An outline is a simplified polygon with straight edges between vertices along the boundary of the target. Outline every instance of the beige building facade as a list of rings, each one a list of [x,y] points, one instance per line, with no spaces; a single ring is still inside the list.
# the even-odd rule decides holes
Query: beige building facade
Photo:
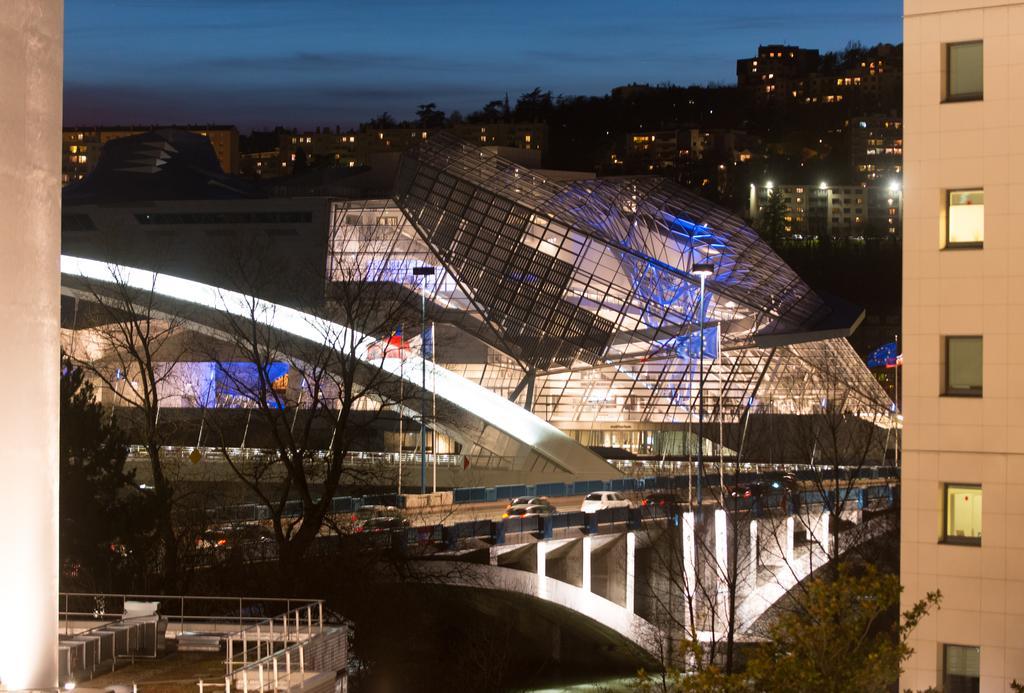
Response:
[[[943,594],[942,608],[927,618],[913,634],[914,655],[907,665],[899,689],[1007,692],[1013,679],[1024,682],[1024,3],[995,0],[905,0],[904,171],[904,273],[905,435],[902,504],[901,565],[905,607],[936,588]]]

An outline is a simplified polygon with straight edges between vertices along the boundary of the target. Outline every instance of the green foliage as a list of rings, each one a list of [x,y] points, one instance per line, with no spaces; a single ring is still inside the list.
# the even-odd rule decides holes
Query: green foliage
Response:
[[[641,669],[638,675],[637,690],[647,693],[663,692],[672,693],[748,693],[753,690],[751,681],[744,675],[724,673],[715,663],[710,662],[701,642],[685,641],[680,646],[681,660],[690,663],[686,673],[671,668],[662,674],[650,674]]]
[[[84,589],[112,589],[126,586],[137,569],[145,564],[147,547],[151,544],[152,515],[146,506],[146,497],[138,488],[132,474],[125,471],[127,448],[124,436],[108,419],[101,406],[95,402],[93,387],[67,358],[63,356],[60,390],[60,550],[62,565],[62,579]]]
[[[913,652],[908,643],[910,634],[933,607],[937,608],[942,598],[938,592],[928,594],[896,619],[902,589],[897,576],[879,573],[872,565],[856,571],[847,564],[841,566],[835,580],[818,579],[811,582],[792,610],[782,615],[770,628],[767,642],[754,650],[744,673],[727,675],[712,662],[707,662],[700,643],[685,643],[682,649],[682,661],[690,663],[687,673],[671,670],[662,675],[653,675],[640,671],[638,690],[683,693],[706,691],[717,693],[763,692],[768,693],[885,693],[897,682],[902,664]]]
[[[938,593],[929,593],[898,619],[888,617],[898,606],[902,589],[897,576],[879,573],[872,565],[858,573],[843,564],[835,581],[818,580],[811,583],[796,609],[783,615],[771,628],[769,644],[757,651],[748,666],[748,674],[766,690],[858,692],[886,691],[897,681],[902,663],[913,653],[908,644],[909,635],[933,606],[937,607],[942,596]]]

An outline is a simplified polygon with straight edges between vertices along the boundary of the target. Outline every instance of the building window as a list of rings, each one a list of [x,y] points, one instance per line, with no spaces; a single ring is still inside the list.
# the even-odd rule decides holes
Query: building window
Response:
[[[980,647],[953,645],[944,645],[943,652],[943,693],[978,693],[980,689]]]
[[[951,101],[978,100],[983,98],[983,44],[980,40],[971,42],[957,43],[947,45],[947,89],[946,100]]]
[[[945,343],[945,380],[944,395],[982,397],[983,375],[983,341],[981,336],[948,336]]]
[[[949,191],[947,202],[947,222],[946,247],[981,247],[984,240],[984,191],[979,189],[969,190]]]
[[[945,484],[944,509],[945,523],[943,535],[944,543],[975,545],[981,545],[982,519],[982,487],[977,485]]]

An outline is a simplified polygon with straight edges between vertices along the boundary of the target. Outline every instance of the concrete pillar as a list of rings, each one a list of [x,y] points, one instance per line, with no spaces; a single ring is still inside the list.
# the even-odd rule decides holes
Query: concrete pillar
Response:
[[[682,519],[682,528],[684,579],[684,583],[688,599],[696,593],[696,563],[695,540],[695,517],[693,512],[684,512]]]
[[[830,512],[826,510],[820,514],[818,525],[816,532],[816,538],[821,547],[824,556],[824,560],[828,560],[830,549]]]
[[[715,577],[716,601],[716,608],[718,615],[718,622],[722,624],[727,622],[727,611],[729,587],[729,562],[727,522],[727,514],[725,509],[716,509],[714,517]]]
[[[57,686],[58,578],[59,289],[63,32],[63,2],[59,0],[7,0],[0,15],[0,123],[5,143],[0,150],[0,237],[4,242],[0,261],[0,364],[28,375],[28,385],[3,398],[0,411],[0,505],[6,517],[0,524],[0,552],[7,566],[0,589],[0,681],[5,689],[53,689]]]
[[[538,597],[545,599],[548,597],[546,575],[546,562],[548,543],[544,541],[536,542],[536,573],[538,580]]]
[[[795,516],[791,515],[786,517],[785,530],[786,535],[784,544],[785,550],[784,558],[787,565],[792,565],[794,561],[794,548]]]
[[[582,571],[581,588],[587,593],[591,592],[591,588],[592,566],[591,562],[592,558],[592,537],[586,534],[582,539]]]
[[[626,535],[625,578],[625,607],[627,611],[631,613],[635,611],[635,586],[636,564],[636,533],[630,530]]]
[[[750,539],[749,552],[748,581],[751,589],[756,589],[757,585],[757,575],[759,559],[759,529],[757,520],[751,520],[749,531]]]

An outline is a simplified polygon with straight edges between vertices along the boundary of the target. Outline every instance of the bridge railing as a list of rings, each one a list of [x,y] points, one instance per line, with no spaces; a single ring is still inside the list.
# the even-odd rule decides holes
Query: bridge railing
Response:
[[[545,496],[555,498],[580,496],[596,491],[611,491],[623,493],[641,493],[664,490],[681,491],[692,488],[694,477],[686,475],[671,476],[625,477],[609,480],[583,480],[579,481],[458,488],[452,490],[453,504],[463,504],[496,502],[524,496]],[[336,513],[352,513],[366,505],[383,505],[405,507],[404,497],[394,492],[361,496],[337,496],[331,499],[331,512]],[[244,504],[211,509],[206,513],[211,522],[257,522],[271,519],[269,509],[262,504]],[[884,481],[898,478],[898,469],[891,467],[867,467],[863,468],[839,468],[839,481],[864,480]],[[763,477],[764,471],[744,471],[737,475],[731,475],[727,484],[748,484]],[[789,470],[798,481],[818,480],[822,471],[806,467]],[[284,515],[290,517],[302,515],[302,501],[294,500],[286,503]],[[714,493],[718,486],[718,478],[710,474],[704,482],[708,492]]]
[[[661,506],[652,504],[629,508],[612,508],[590,513],[576,511],[539,516],[511,517],[499,521],[485,520],[472,520],[428,528],[409,528],[403,537],[407,543],[424,542],[428,537],[424,529],[436,530],[428,539],[432,541],[439,541],[452,549],[465,540],[475,539],[501,545],[509,535],[532,534],[539,538],[551,538],[556,531],[577,530],[586,534],[595,534],[610,527],[637,529],[648,521],[673,520],[684,510],[685,506]],[[735,498],[737,509],[751,512],[756,518],[777,510],[792,514],[802,507],[831,503],[834,499],[831,492],[805,491],[791,497],[782,491],[757,498]],[[889,509],[898,498],[898,487],[884,485],[853,488],[847,501],[854,503],[860,511],[878,505]]]

